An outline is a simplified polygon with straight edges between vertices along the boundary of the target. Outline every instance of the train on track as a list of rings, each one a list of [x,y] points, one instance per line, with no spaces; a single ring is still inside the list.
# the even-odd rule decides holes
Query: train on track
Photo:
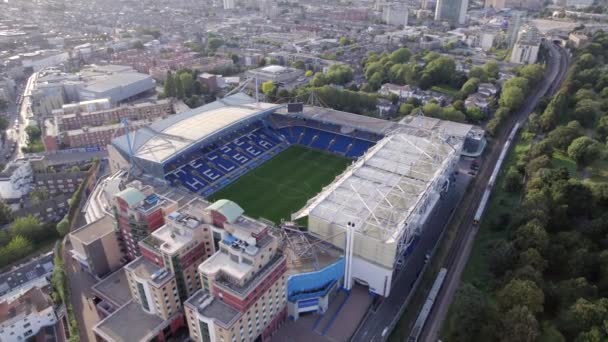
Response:
[[[512,144],[521,126],[521,122],[516,122],[511,131],[502,149],[491,175],[481,200],[474,217],[473,224],[478,226],[479,224],[488,204],[490,196],[495,184],[496,180],[509,151]]]

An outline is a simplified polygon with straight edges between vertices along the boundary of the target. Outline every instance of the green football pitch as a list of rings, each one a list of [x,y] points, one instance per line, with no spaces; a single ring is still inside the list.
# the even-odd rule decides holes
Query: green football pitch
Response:
[[[213,200],[226,199],[232,200],[244,209],[246,215],[255,218],[265,218],[278,223],[282,218],[289,219],[292,213],[302,208],[308,200],[321,191],[323,187],[331,183],[337,175],[341,174],[351,162],[349,159],[331,154],[298,146],[292,146],[267,162],[243,176],[225,188],[211,196]]]

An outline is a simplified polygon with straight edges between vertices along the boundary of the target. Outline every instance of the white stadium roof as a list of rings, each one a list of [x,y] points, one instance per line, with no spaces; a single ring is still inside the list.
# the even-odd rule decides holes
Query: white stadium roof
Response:
[[[386,242],[398,240],[403,232],[405,224],[434,182],[447,166],[447,164],[456,153],[455,149],[438,136],[427,131],[408,129],[403,129],[381,140],[356,162],[333,183],[308,202],[307,206],[292,216],[295,219],[307,216],[313,216],[345,228],[347,221],[356,223],[356,230],[364,235]]]
[[[280,106],[274,104],[257,102],[252,98],[242,93],[238,93],[223,99],[194,109],[186,112],[174,115],[143,128],[129,134],[131,150],[126,136],[115,138],[112,144],[127,153],[132,150],[134,157],[160,163],[164,162],[176,154],[230,126],[256,116]]]

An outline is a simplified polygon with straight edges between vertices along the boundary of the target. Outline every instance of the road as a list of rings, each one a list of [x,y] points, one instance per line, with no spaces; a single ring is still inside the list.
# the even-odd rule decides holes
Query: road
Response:
[[[419,340],[433,342],[438,340],[440,330],[446,316],[454,295],[459,285],[462,273],[466,265],[477,231],[477,227],[473,225],[473,219],[482,195],[501,150],[507,135],[518,121],[523,124],[543,96],[552,96],[559,88],[566,75],[570,62],[570,58],[567,52],[551,43],[547,43],[550,53],[550,58],[542,85],[536,88],[519,111],[509,119],[508,123],[497,138],[486,158],[489,166],[484,167],[478,175],[476,182],[473,184],[471,200],[460,210],[464,210],[464,219],[459,222],[457,238],[452,245],[444,266],[449,270],[443,287],[438,296]]]

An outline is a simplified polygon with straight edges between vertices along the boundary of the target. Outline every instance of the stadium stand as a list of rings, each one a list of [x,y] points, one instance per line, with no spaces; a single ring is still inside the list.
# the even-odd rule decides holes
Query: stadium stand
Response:
[[[165,169],[165,179],[174,185],[181,185],[193,192],[208,196],[223,188],[251,170],[259,166],[291,145],[300,145],[310,148],[330,152],[354,159],[361,156],[382,137],[376,134],[352,129],[338,125],[283,115],[270,115],[265,119],[259,120],[247,126],[231,132],[200,148],[171,162]]]
[[[165,179],[175,185],[181,185],[193,192],[208,196],[221,189],[252,169],[266,161],[285,149],[288,145],[277,133],[270,129],[264,127],[258,122],[250,126],[220,138],[214,143],[204,147],[199,150],[179,159],[171,165]]]

